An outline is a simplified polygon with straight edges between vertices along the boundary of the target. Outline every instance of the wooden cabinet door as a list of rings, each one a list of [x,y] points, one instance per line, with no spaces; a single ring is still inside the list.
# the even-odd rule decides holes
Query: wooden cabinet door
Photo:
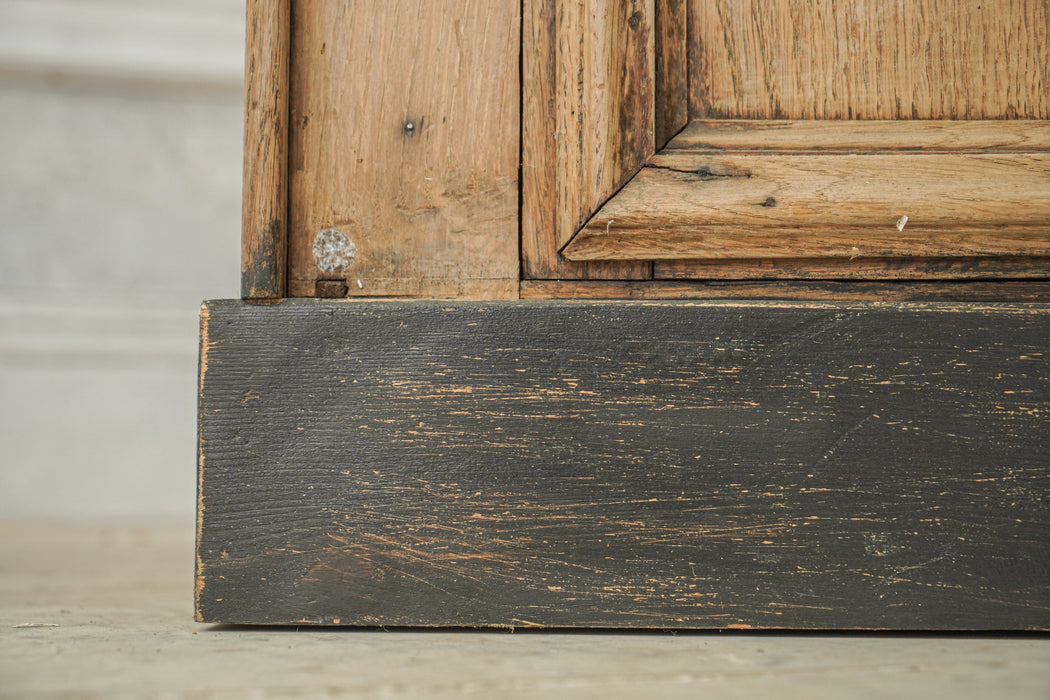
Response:
[[[1041,299],[1050,266],[1050,3],[1040,0],[532,0],[523,3],[401,0],[252,0],[249,15],[243,280],[245,297],[711,297]]]
[[[526,3],[524,59],[523,277],[533,280],[608,278],[693,279],[850,279],[854,280],[1040,278],[1050,274],[1050,171],[1050,4],[1039,0],[964,1],[816,0],[660,0],[648,3]],[[525,283],[532,291],[551,288]]]

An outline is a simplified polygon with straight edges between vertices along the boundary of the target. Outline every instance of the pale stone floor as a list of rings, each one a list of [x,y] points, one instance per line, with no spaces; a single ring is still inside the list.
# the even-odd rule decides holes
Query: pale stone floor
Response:
[[[198,624],[191,620],[192,526],[188,524],[52,523],[9,521],[0,523],[0,698],[65,698],[477,697],[574,698],[698,697],[899,698],[1050,698],[1050,636],[995,637],[848,635],[693,634],[324,631],[289,628],[220,628]]]

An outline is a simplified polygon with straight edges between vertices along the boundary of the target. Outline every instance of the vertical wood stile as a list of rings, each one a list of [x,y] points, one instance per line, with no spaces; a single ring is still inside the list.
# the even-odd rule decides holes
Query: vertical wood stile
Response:
[[[689,69],[687,52],[688,46],[688,6],[685,0],[657,0],[655,7],[655,103],[655,150],[661,150],[688,123],[688,111]]]
[[[241,295],[247,299],[280,298],[286,296],[286,268],[288,211],[287,176],[290,40],[290,0],[247,0],[247,24],[245,70],[244,156],[242,208],[242,262]]]
[[[523,203],[521,244],[524,277],[573,279],[650,278],[652,266],[647,263],[571,263],[557,253],[594,212],[635,174],[654,152],[655,0],[531,0],[524,4],[522,60],[523,115],[522,184]]]
[[[288,297],[371,296],[517,298],[520,273],[518,262],[520,131],[520,4],[504,0],[298,0],[293,4],[288,189],[292,206],[288,227]],[[345,238],[340,260],[320,261],[317,240],[326,230]]]

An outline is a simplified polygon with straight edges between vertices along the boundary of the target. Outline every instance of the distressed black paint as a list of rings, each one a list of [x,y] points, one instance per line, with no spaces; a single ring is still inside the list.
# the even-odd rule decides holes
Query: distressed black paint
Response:
[[[499,626],[884,628],[907,629],[1050,629],[1050,457],[1046,450],[1050,388],[1050,307],[1043,305],[548,302],[514,303],[296,301],[267,306],[215,301],[205,309],[202,367],[198,609],[201,620],[217,622]]]

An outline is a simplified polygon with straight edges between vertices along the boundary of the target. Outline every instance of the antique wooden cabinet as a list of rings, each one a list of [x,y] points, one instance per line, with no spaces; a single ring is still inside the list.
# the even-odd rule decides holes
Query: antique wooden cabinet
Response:
[[[1040,0],[384,0],[248,0],[243,300],[209,302],[202,308],[197,615],[202,621],[295,624],[683,628],[1050,629],[1050,305],[1050,4]]]

